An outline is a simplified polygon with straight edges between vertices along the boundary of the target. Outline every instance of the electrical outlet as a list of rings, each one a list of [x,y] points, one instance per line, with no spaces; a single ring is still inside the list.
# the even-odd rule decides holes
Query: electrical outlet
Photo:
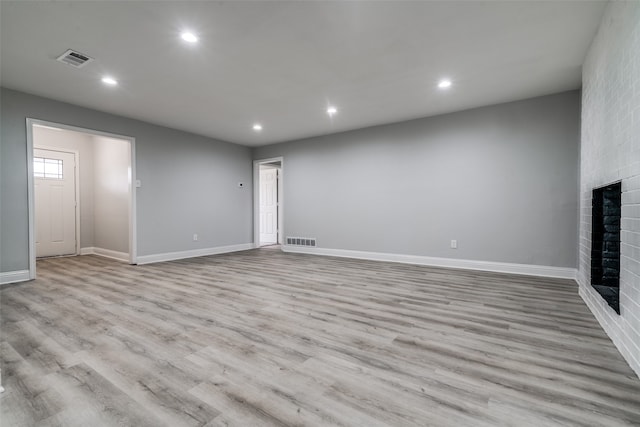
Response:
[[[198,241],[198,234],[193,234],[193,241]]]
[[[453,249],[457,249],[457,240],[451,240],[450,248],[451,247]]]

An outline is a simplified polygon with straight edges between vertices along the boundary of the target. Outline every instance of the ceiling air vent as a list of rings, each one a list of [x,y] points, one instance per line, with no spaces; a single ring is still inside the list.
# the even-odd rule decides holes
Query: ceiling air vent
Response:
[[[56,59],[59,61],[78,68],[82,67],[93,60],[93,59],[79,52],[69,49],[59,57]]]

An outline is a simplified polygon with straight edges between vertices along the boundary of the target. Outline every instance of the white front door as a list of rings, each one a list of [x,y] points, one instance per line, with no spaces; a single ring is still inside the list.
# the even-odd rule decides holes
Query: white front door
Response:
[[[274,244],[278,243],[278,169],[260,169],[260,176],[260,245]]]
[[[75,171],[75,153],[38,149],[34,149],[34,177],[36,256],[41,257],[67,255],[76,254],[76,194]]]

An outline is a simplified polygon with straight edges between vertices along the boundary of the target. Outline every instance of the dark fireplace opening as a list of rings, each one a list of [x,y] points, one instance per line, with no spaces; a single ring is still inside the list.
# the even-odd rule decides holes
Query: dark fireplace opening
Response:
[[[616,312],[620,315],[619,298],[620,256],[621,195],[621,183],[615,183],[593,190],[592,207],[592,237],[591,260],[591,283],[593,287]]]

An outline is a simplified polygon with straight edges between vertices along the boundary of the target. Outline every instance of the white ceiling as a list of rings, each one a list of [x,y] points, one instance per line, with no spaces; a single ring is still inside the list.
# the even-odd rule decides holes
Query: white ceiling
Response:
[[[411,119],[579,88],[581,83],[581,65],[601,18],[606,3],[586,1],[358,2],[238,2],[78,1],[34,2],[0,1],[1,68],[0,83],[6,87],[249,146],[255,146]],[[96,59],[80,70],[58,62],[55,58],[71,47]],[[178,37],[183,29],[190,29],[201,38],[197,45],[189,46]],[[108,87],[99,82],[102,75],[108,73],[120,80],[118,87]],[[455,83],[447,92],[436,89],[438,79],[447,76]],[[325,113],[329,103],[339,108],[333,119]],[[264,126],[259,134],[251,129],[256,121]]]

